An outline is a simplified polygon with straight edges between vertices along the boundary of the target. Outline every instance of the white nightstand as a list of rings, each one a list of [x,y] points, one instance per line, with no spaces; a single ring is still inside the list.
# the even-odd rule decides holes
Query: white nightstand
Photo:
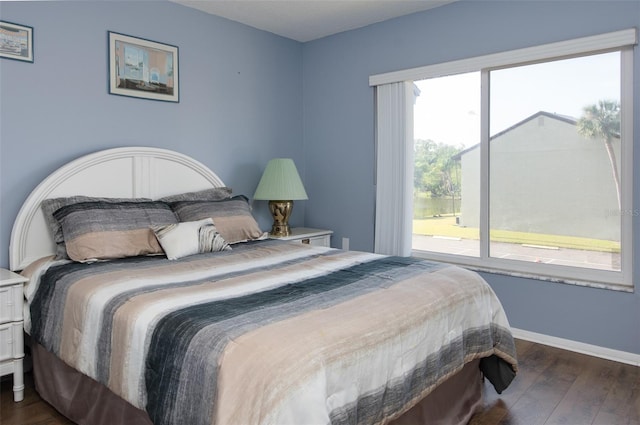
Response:
[[[300,243],[318,246],[330,247],[330,242],[333,231],[307,228],[291,228],[291,234],[288,236],[280,237],[270,236],[270,238],[274,239],[290,241],[295,241]]]
[[[13,373],[13,380],[14,402],[23,401],[24,395],[24,382],[23,367],[24,349],[23,326],[23,285],[29,279],[5,269],[0,269],[0,377]]]

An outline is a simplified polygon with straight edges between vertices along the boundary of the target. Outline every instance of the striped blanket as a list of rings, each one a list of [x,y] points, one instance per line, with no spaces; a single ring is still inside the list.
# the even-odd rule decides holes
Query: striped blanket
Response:
[[[493,291],[477,274],[452,266],[410,258],[402,258],[271,241],[235,245],[233,251],[195,255],[175,262],[161,257],[138,257],[91,264],[48,262],[26,271],[35,276],[27,290],[31,319],[30,332],[36,341],[71,366],[104,385],[136,407],[147,411],[154,424],[379,424],[406,411],[438,385],[473,359],[496,356],[516,371],[515,349],[505,314]]]

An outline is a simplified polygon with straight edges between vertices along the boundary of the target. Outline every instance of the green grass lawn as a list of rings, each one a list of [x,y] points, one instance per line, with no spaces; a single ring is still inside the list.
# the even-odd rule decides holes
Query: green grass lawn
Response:
[[[499,230],[491,230],[492,241],[509,243],[537,245],[553,247],[609,252],[620,252],[620,242],[577,237],[522,232]],[[413,234],[436,236],[455,237],[466,239],[479,239],[479,229],[463,227],[456,225],[454,216],[444,216],[424,219],[413,219]]]

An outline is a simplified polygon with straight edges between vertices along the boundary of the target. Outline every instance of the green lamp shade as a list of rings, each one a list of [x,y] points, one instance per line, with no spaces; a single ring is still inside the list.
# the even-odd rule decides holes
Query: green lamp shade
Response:
[[[284,158],[277,158],[269,161],[267,165],[253,197],[256,200],[306,200],[308,197],[294,163],[292,159]]]

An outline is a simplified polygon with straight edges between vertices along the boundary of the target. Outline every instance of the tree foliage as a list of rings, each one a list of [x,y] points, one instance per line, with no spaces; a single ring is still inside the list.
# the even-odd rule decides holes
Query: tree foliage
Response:
[[[580,134],[589,138],[600,138],[604,140],[611,140],[615,137],[620,137],[620,127],[621,123],[620,108],[619,102],[608,100],[601,100],[596,104],[587,106],[583,108],[583,114],[577,122],[577,127]]]
[[[588,138],[599,139],[603,141],[609,158],[613,178],[617,193],[618,207],[621,207],[620,179],[615,154],[612,143],[614,138],[620,138],[621,132],[621,126],[620,103],[615,101],[607,100],[600,100],[597,104],[584,107],[583,112],[583,116],[577,121],[577,129],[580,134]]]
[[[463,148],[435,142],[431,140],[416,140],[414,143],[414,187],[416,191],[430,194],[431,197],[459,196],[460,192],[460,180],[461,172],[459,159],[454,158]]]

